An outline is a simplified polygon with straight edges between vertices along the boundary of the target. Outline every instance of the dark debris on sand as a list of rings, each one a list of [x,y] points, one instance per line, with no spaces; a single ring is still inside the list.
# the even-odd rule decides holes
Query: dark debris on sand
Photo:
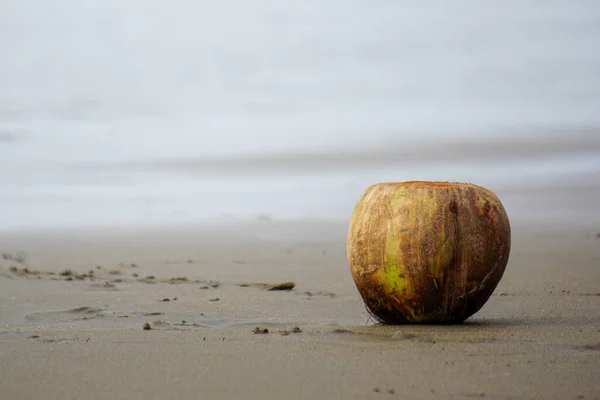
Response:
[[[16,266],[9,267],[9,271],[18,276],[24,277],[31,276],[38,277],[36,278],[40,279],[44,276],[48,277],[48,279],[57,279],[52,277],[56,275],[64,278],[69,281],[76,280],[82,280],[87,279],[94,280],[95,276],[93,271],[90,271],[87,273],[78,274],[69,269],[63,270],[57,274],[53,272],[47,272],[35,270],[32,270],[26,267],[20,268]]]
[[[2,253],[1,255],[2,259],[15,262],[19,264],[25,264],[27,260],[28,256],[27,253],[23,252],[17,252],[15,253]]]
[[[292,290],[295,286],[295,282],[284,282],[282,283],[274,284],[270,286],[267,290],[272,291],[288,291]]]
[[[291,334],[300,333],[303,331],[298,327],[292,327],[294,328],[281,330],[280,329],[279,334],[283,336],[287,336]]]
[[[291,291],[295,286],[294,282],[288,281],[290,282],[283,282],[274,284],[260,283],[242,283],[237,286],[244,287],[252,287],[259,288],[263,290],[274,291]]]

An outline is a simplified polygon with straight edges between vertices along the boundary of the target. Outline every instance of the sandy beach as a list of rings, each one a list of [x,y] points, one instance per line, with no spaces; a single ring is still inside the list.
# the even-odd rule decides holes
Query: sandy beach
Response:
[[[0,391],[3,399],[205,398],[210,399],[393,399],[600,399],[600,239],[597,231],[575,227],[513,222],[513,248],[507,270],[497,290],[483,309],[460,326],[377,326],[367,315],[349,272],[345,256],[346,222],[271,220],[139,229],[53,230],[4,233],[0,240],[3,258],[0,262]],[[292,290],[271,290],[275,284],[294,282]]]

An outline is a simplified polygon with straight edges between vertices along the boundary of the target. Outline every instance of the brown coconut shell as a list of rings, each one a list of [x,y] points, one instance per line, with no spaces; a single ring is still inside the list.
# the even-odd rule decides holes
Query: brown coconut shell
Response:
[[[502,277],[509,258],[511,239],[509,219],[501,202],[492,191],[472,184],[439,182],[412,181],[408,182],[384,182],[368,187],[358,201],[350,221],[347,242],[347,256],[354,282],[370,314],[381,323],[392,324],[419,323],[460,323],[478,311],[486,303]]]

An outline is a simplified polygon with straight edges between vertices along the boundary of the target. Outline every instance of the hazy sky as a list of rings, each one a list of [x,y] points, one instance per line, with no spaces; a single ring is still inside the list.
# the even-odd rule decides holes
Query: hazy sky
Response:
[[[206,2],[180,1],[2,0],[0,7],[0,117],[0,129],[51,143],[95,146],[99,153],[142,157],[158,154],[182,155],[274,150],[286,147],[305,147],[329,145],[378,144],[386,138],[421,141],[430,137],[492,135],[491,125],[518,125],[595,124],[600,122],[600,50],[600,4],[596,1],[504,1],[491,4],[475,1],[417,3],[406,1],[322,1],[283,2],[271,0]]]

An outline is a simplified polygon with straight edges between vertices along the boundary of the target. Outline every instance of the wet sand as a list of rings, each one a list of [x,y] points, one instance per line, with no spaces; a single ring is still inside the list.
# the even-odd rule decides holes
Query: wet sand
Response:
[[[163,228],[12,232],[1,235],[0,286],[0,391],[3,399],[103,399],[114,398],[307,399],[376,399],[383,398],[422,399],[600,399],[600,240],[596,231],[568,225],[513,224],[513,251],[503,280],[485,307],[462,326],[377,326],[370,320],[352,281],[345,259],[346,222],[309,221],[297,222],[257,221],[201,226],[173,226]],[[292,290],[267,290],[275,283],[295,282]]]

